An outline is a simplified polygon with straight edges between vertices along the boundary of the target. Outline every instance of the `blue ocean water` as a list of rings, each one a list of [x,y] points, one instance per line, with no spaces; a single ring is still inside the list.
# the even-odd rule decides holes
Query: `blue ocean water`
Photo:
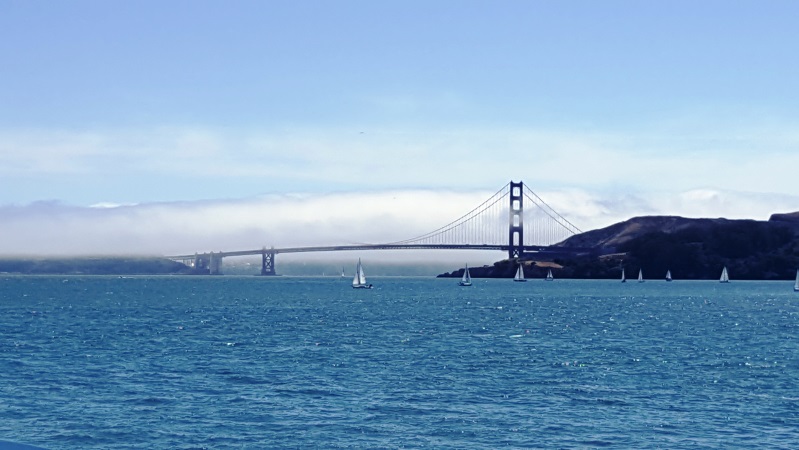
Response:
[[[799,444],[799,295],[792,291],[792,282],[650,281],[643,283],[609,281],[477,280],[471,288],[458,287],[455,279],[373,278],[374,290],[352,290],[347,278],[184,277],[75,277],[0,276],[0,439],[55,449],[192,448],[688,448],[797,448]]]

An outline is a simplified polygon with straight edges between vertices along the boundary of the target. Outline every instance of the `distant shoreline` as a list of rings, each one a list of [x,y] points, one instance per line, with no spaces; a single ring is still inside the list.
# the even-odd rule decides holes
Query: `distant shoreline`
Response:
[[[11,275],[175,275],[191,273],[191,268],[181,263],[159,257],[66,257],[40,258],[26,257],[10,258],[0,258],[0,273]]]

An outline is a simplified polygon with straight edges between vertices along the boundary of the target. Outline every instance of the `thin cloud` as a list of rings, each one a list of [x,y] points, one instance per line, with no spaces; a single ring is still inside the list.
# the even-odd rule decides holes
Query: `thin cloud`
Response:
[[[635,193],[663,190],[676,192],[699,188],[738,189],[756,192],[797,192],[799,184],[792,172],[799,163],[799,138],[796,132],[785,128],[753,125],[728,138],[724,130],[671,138],[665,128],[642,131],[638,135],[510,128],[404,132],[400,130],[344,128],[335,129],[285,128],[271,131],[166,127],[149,130],[119,130],[87,132],[50,132],[33,130],[26,132],[0,132],[0,174],[7,180],[38,180],[56,185],[63,174],[79,175],[97,191],[112,192],[116,176],[136,177],[144,183],[157,178],[167,193],[173,187],[167,180],[180,178],[175,183],[224,183],[229,180],[263,183],[264,192],[285,191],[285,186],[304,186],[311,191],[358,190],[418,187],[467,189],[476,186],[499,186],[512,178],[522,178],[537,189],[574,187],[600,191],[627,190]],[[96,199],[91,203],[116,202],[113,197]],[[254,194],[250,191],[226,194],[241,197]]]

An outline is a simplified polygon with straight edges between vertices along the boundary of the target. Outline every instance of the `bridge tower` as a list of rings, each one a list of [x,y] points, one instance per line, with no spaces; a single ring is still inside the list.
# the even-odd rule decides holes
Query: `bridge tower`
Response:
[[[209,275],[221,275],[222,255],[217,253],[210,252],[209,271]]]
[[[509,198],[510,202],[509,209],[509,231],[508,254],[509,259],[518,258],[522,257],[524,252],[523,225],[523,199],[524,195],[523,188],[523,182],[516,183],[512,181],[510,183],[510,193]]]
[[[262,260],[261,275],[265,275],[272,276],[276,275],[275,268],[275,252],[273,247],[268,251],[265,246],[262,251]]]
[[[192,266],[193,270],[193,273],[200,274],[210,274],[210,259],[209,254],[199,254],[195,253],[195,254]]]

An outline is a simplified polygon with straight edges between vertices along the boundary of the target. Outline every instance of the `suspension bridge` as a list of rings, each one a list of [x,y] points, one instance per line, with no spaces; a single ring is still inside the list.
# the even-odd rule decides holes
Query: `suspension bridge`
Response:
[[[453,249],[507,251],[508,258],[524,258],[528,255],[553,256],[585,251],[581,249],[552,246],[582,231],[555,210],[522,182],[511,181],[479,205],[464,215],[433,231],[408,239],[389,243],[327,246],[291,247],[283,248],[267,247],[251,250],[212,252],[173,256],[168,258],[186,263],[198,273],[221,274],[222,258],[229,257],[261,255],[261,275],[276,275],[275,260],[277,254],[317,252],[328,252],[362,250],[409,250],[418,249],[449,250]]]

